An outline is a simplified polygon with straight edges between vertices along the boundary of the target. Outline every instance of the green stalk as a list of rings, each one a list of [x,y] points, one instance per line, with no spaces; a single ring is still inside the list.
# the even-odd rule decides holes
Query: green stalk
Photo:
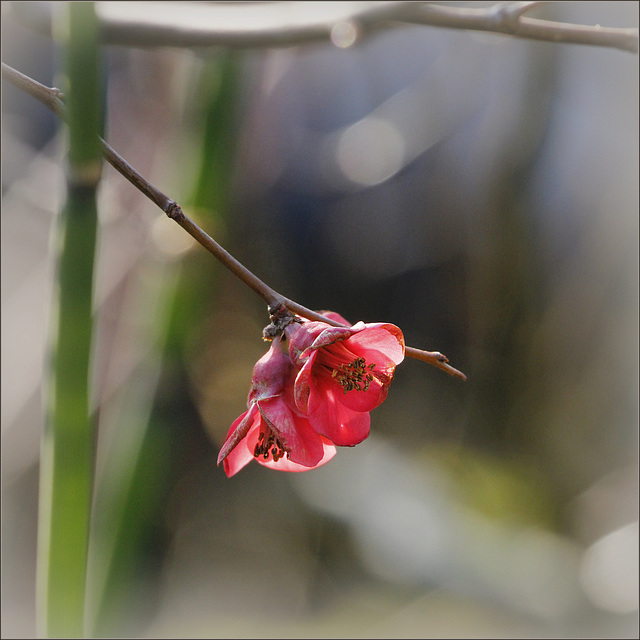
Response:
[[[60,24],[66,38],[65,59],[68,84],[67,91],[69,146],[66,202],[61,214],[57,231],[57,285],[54,291],[46,421],[41,450],[37,578],[39,634],[49,637],[83,637],[88,539],[94,467],[94,428],[89,413],[89,370],[93,324],[92,319],[93,275],[97,225],[96,191],[101,174],[101,150],[98,138],[101,120],[98,63],[97,26],[93,2],[67,3]]]

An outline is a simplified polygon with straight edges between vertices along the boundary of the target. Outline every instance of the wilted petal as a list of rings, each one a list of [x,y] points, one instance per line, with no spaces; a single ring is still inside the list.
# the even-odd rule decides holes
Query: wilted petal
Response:
[[[319,349],[325,347],[334,343],[346,340],[359,330],[354,327],[336,327],[328,325],[325,325],[325,327],[315,338],[310,347],[312,349]]]
[[[247,435],[251,427],[256,421],[256,417],[259,423],[260,417],[257,407],[252,403],[249,410],[240,415],[233,423],[230,428],[225,441],[219,453],[217,464],[219,465],[237,446]]]
[[[303,324],[294,336],[290,339],[289,348],[290,357],[292,362],[299,366],[309,357],[313,349],[317,349],[337,341],[345,339],[352,335],[353,331],[348,327],[334,327],[325,323],[317,321],[312,321]]]
[[[260,358],[254,367],[252,375],[251,388],[249,395],[249,402],[268,397],[275,396],[281,393],[291,373],[292,365],[288,351],[288,345],[279,337],[272,341],[270,349]]]
[[[297,408],[302,414],[308,414],[308,405],[310,390],[314,384],[313,371],[314,360],[317,356],[317,352],[313,352],[310,357],[301,368],[296,377],[293,392],[294,401]]]
[[[245,466],[254,459],[253,450],[258,439],[258,434],[260,430],[261,415],[257,409],[251,415],[247,423],[249,427],[243,439],[235,445],[223,456],[223,450],[221,450],[218,460],[218,464],[223,460],[223,467],[227,477],[233,476]],[[235,421],[231,429],[233,430],[235,424],[250,412],[247,412]]]

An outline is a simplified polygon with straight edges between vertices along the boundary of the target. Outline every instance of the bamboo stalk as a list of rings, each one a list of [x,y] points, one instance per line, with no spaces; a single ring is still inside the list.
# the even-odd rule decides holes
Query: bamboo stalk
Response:
[[[41,450],[37,575],[39,635],[50,637],[84,637],[84,620],[88,542],[94,467],[94,431],[89,409],[90,360],[93,327],[92,318],[93,276],[97,226],[96,190],[100,179],[102,151],[98,136],[100,129],[98,55],[98,30],[93,3],[70,3],[61,9],[60,21],[67,35],[65,57],[68,78],[67,109],[69,129],[69,145],[66,201],[60,217],[57,232],[57,286],[54,292],[54,308],[51,320],[51,358],[48,371],[47,412]]]

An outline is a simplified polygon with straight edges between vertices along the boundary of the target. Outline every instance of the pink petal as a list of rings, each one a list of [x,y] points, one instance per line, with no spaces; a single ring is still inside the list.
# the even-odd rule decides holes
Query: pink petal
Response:
[[[260,417],[258,413],[255,404],[251,404],[250,409],[239,416],[233,423],[230,428],[226,439],[219,453],[217,461],[218,465],[235,449],[242,439],[246,437],[250,429]]]
[[[317,335],[310,348],[317,349],[334,343],[340,341],[345,340],[352,336],[358,330],[352,327],[336,327],[327,325],[322,332]]]
[[[304,364],[296,376],[293,393],[295,404],[298,410],[305,415],[308,411],[308,403],[311,386],[313,383],[313,366],[318,352],[313,352],[309,358]]]
[[[321,459],[314,466],[305,466],[294,462],[285,456],[281,458],[276,462],[271,458],[267,461],[262,458],[256,458],[256,461],[262,465],[271,469],[289,472],[304,472],[325,464],[336,454],[336,447],[330,440],[322,436],[318,435],[321,441],[323,451]]]
[[[259,401],[260,412],[269,426],[284,447],[288,452],[290,461],[308,467],[313,467],[317,465],[324,455],[321,438],[310,425],[307,419],[295,414],[287,405],[282,397]]]
[[[292,364],[289,356],[288,345],[277,337],[272,343],[270,348],[258,361],[254,366],[251,383],[251,389],[249,395],[249,402],[279,394],[286,384],[292,368]]]
[[[224,459],[223,463],[224,471],[229,478],[234,475],[250,462],[255,459],[253,455],[254,448],[258,440],[258,435],[260,431],[261,414],[256,411],[253,416],[253,420],[246,436],[240,444],[231,450]]]
[[[317,432],[325,436],[337,445],[342,446],[353,446],[364,440],[370,433],[370,416],[368,412],[354,411],[343,404],[337,399],[338,394],[326,391],[328,387],[321,385],[320,389],[312,386],[309,402],[309,413],[308,418],[311,425]]]
[[[324,397],[331,397],[333,402],[338,403],[354,411],[361,412],[368,412],[380,405],[387,397],[389,383],[383,384],[375,376],[375,369],[371,374],[372,379],[366,392],[363,388],[350,390],[345,393],[343,388],[336,379],[328,373],[316,369],[310,369],[311,373],[305,371],[305,378],[300,377],[305,367],[302,368],[296,380],[296,391],[301,394],[306,390],[303,385],[308,385],[306,409],[307,413],[314,413]]]
[[[303,322],[297,331],[290,333],[288,328],[284,331],[289,337],[289,352],[291,361],[297,364],[301,364],[300,360],[301,354],[311,346],[318,335],[328,327],[326,323],[315,321]]]
[[[351,326],[351,323],[338,313],[330,311],[321,311],[320,313],[324,316],[334,321],[339,322],[346,326]]]
[[[336,383],[338,389],[336,390],[338,402],[352,410],[360,412],[367,412],[372,410],[379,406],[387,398],[390,379],[384,384],[372,374],[372,378],[366,391],[362,390],[350,390],[345,393],[343,388]]]
[[[404,338],[400,329],[394,325],[385,323],[366,324],[363,329],[354,334],[345,341],[347,347],[355,353],[363,357],[369,362],[374,362],[381,365],[387,365],[391,361],[395,366],[404,360]]]
[[[317,321],[303,323],[301,327],[290,339],[289,350],[291,361],[299,365],[303,363],[306,358],[310,356],[311,350],[321,347],[341,339],[345,339],[353,333],[351,329],[347,327],[334,327],[325,323]]]

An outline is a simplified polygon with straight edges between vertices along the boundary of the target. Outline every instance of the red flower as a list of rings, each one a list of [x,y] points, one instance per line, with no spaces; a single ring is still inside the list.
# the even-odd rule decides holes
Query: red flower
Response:
[[[227,477],[235,474],[253,459],[265,466],[284,471],[305,471],[324,464],[335,455],[336,446],[352,446],[367,438],[370,428],[370,411],[385,400],[396,366],[404,359],[404,340],[401,330],[393,324],[360,322],[353,326],[335,327],[324,322],[296,321],[286,326],[283,334],[273,340],[271,348],[255,365],[246,411],[235,420],[219,453],[218,464],[223,462]],[[348,325],[347,321],[337,314],[328,311],[324,316]]]
[[[289,351],[292,363],[300,369],[295,380],[294,397],[297,410],[305,415],[314,429],[337,445],[344,446],[356,445],[368,436],[370,427],[370,411],[382,403],[385,399],[397,365],[404,359],[404,339],[401,330],[394,325],[386,323],[358,323],[352,326],[336,327],[316,320],[297,326],[290,325],[284,331],[290,338]],[[324,315],[347,325],[347,321],[337,314],[329,312]]]
[[[296,407],[293,397],[293,386],[297,370],[293,365],[287,351],[286,336],[274,339],[270,349],[256,364],[253,371],[252,384],[247,403],[248,409],[233,422],[218,457],[218,465],[223,461],[226,474],[230,478],[253,459],[265,466],[284,471],[305,471],[325,463],[335,455],[336,449],[332,442],[316,432]]]

